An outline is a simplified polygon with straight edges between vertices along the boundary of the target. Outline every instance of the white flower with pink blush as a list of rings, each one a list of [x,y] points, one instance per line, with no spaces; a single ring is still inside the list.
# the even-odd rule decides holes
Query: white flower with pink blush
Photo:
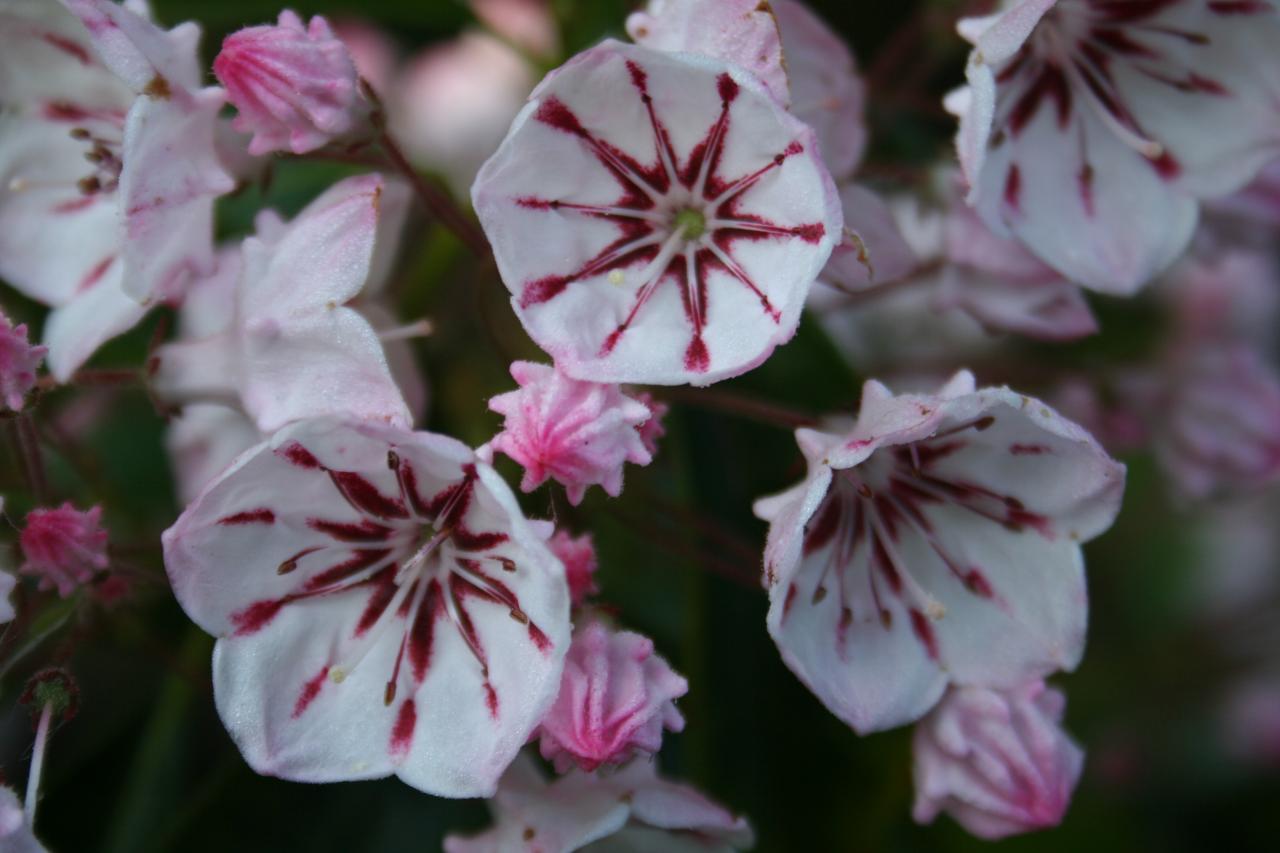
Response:
[[[1016,236],[1043,260],[1074,281],[1110,293],[1131,294],[1178,257],[1186,247],[1196,226],[1199,200],[1229,193],[1245,184],[1280,151],[1280,118],[1273,106],[1280,95],[1280,16],[1272,0],[1218,3],[1195,0],[1119,4],[1100,0],[1011,0],[996,15],[960,21],[959,32],[974,45],[967,68],[968,87],[950,95],[947,107],[961,117],[957,145],[973,203],[991,228]]]
[[[165,32],[132,9],[104,0],[45,1],[6,6],[0,13],[0,102],[6,115],[0,122],[0,275],[26,295],[54,308],[44,332],[52,375],[64,382],[102,343],[133,326],[153,301],[179,299],[191,278],[207,273],[212,261],[213,199],[234,188],[215,151],[215,122],[224,97],[218,88],[202,88],[196,51],[199,29],[190,23]]]
[[[1066,702],[1062,693],[1037,680],[1005,690],[970,687],[952,689],[937,707],[916,726],[913,739],[916,799],[912,814],[918,823],[931,823],[939,813],[946,812],[976,837],[992,840],[1059,825],[1065,815],[1083,766],[1083,751],[1059,728]]]
[[[239,131],[253,134],[248,150],[253,156],[280,150],[302,155],[360,128],[370,110],[359,90],[355,64],[348,49],[323,17],[315,16],[307,24],[292,10],[281,11],[277,24],[248,27],[227,36],[213,64],[214,73],[227,91],[227,97],[239,112],[232,125]]]
[[[225,724],[251,766],[258,772],[299,781],[323,782],[396,776],[424,792],[451,797],[488,796],[555,698],[569,641],[569,599],[563,568],[543,542],[548,531],[524,519],[507,485],[469,449],[451,438],[367,422],[315,419],[293,424],[244,454],[194,501],[163,537],[165,561],[176,597],[194,621],[217,638],[213,666],[216,704]]]
[[[738,817],[689,786],[659,778],[654,761],[638,760],[610,774],[590,774],[574,771],[549,783],[528,756],[521,756],[511,765],[490,805],[496,821],[491,829],[472,837],[448,836],[444,842],[445,853],[505,853],[516,850],[568,853],[572,851],[647,850],[722,853],[752,848],[755,838],[745,819]]]
[[[37,371],[47,352],[47,348],[29,343],[27,324],[13,325],[7,316],[0,312],[0,403],[16,412],[23,408],[25,396],[36,385]]]
[[[575,765],[588,773],[602,766],[621,764],[638,757],[646,760],[661,748],[663,729],[680,732],[685,721],[673,702],[687,692],[689,684],[655,653],[651,639],[629,631],[614,631],[596,620],[576,630],[565,661],[559,694],[539,726],[541,755],[563,772]]]
[[[750,370],[795,333],[806,294],[843,232],[839,199],[810,130],[785,111],[752,74],[712,58],[660,52],[607,40],[576,57],[540,83],[497,153],[484,166],[473,188],[473,199],[521,323],[568,375],[588,381],[706,385]]]
[[[287,224],[270,210],[258,215],[256,236],[245,239],[238,271],[229,269],[221,275],[237,276],[234,307],[228,327],[160,348],[156,392],[171,402],[215,402],[241,406],[264,435],[300,418],[344,414],[409,427],[413,417],[392,374],[380,334],[362,312],[386,282],[410,200],[406,187],[373,174],[348,178],[331,187]],[[209,298],[224,299],[220,291]]]
[[[107,553],[108,533],[101,525],[102,508],[96,505],[87,511],[80,511],[68,502],[59,507],[34,509],[27,516],[18,540],[25,558],[19,572],[39,578],[39,589],[55,589],[62,598],[68,597],[80,586],[90,581],[97,572],[107,568],[109,561]]]
[[[617,497],[622,491],[624,463],[648,465],[652,458],[639,429],[653,416],[648,406],[624,394],[619,386],[575,380],[555,367],[528,362],[513,362],[510,370],[520,389],[491,398],[489,408],[505,416],[502,431],[489,442],[493,450],[506,454],[525,468],[521,489],[529,493],[550,478],[564,485],[571,503],[577,505],[590,485],[600,485],[609,496]]]
[[[1087,433],[1039,402],[1004,388],[975,389],[973,377],[963,371],[933,395],[894,394],[876,381],[866,383],[857,421],[823,430],[799,429],[796,437],[808,462],[808,477],[792,489],[756,502],[756,515],[771,523],[765,551],[765,581],[771,597],[767,625],[787,664],[833,713],[862,734],[914,721],[936,703],[949,683],[1010,686],[1077,664],[1084,647],[1087,605],[1081,544],[1108,529],[1119,508],[1125,472]]]

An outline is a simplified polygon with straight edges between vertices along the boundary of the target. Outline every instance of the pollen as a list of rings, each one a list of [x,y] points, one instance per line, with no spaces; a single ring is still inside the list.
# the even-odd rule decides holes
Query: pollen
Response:
[[[703,234],[706,228],[706,218],[702,212],[691,208],[686,208],[677,213],[673,221],[674,230],[681,233],[688,240],[696,240]]]
[[[610,272],[607,277],[610,284],[617,285],[621,285],[624,283],[625,277],[622,271],[614,269]]]

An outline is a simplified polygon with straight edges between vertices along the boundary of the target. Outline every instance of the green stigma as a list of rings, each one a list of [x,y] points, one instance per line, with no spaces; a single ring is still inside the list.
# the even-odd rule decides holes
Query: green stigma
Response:
[[[705,216],[701,212],[691,209],[685,209],[677,213],[674,219],[674,225],[676,230],[683,233],[684,237],[689,240],[694,240],[700,237],[705,230],[706,224]]]

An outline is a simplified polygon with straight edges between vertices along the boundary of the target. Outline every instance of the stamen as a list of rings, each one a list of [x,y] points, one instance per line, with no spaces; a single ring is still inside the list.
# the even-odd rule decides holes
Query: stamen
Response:
[[[383,343],[395,341],[411,339],[429,336],[434,332],[434,326],[431,320],[424,317],[411,323],[398,327],[378,331],[378,337]]]

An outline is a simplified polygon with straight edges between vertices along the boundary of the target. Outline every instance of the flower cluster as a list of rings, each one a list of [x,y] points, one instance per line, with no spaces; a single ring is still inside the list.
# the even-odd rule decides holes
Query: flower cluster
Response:
[[[129,577],[163,578],[192,623],[213,637],[212,702],[245,762],[258,774],[323,784],[394,776],[426,795],[491,798],[494,827],[473,837],[449,836],[447,851],[573,851],[608,840],[620,849],[745,849],[755,840],[746,821],[656,769],[666,734],[685,730],[677,700],[713,681],[689,683],[667,661],[690,665],[661,622],[618,605],[604,518],[636,527],[655,550],[646,522],[689,524],[695,536],[730,554],[720,571],[755,587],[755,552],[733,532],[660,496],[677,479],[669,456],[696,456],[706,424],[683,406],[737,411],[795,431],[800,482],[753,503],[766,528],[760,566],[768,613],[762,627],[795,677],[857,736],[913,724],[917,822],[944,812],[979,838],[997,838],[1060,824],[1081,775],[1083,751],[1063,730],[1064,694],[1044,681],[1082,663],[1089,609],[1083,548],[1118,519],[1127,467],[1111,454],[1148,450],[1182,505],[1263,492],[1280,480],[1280,376],[1274,363],[1280,10],[1274,2],[1007,0],[992,15],[957,22],[971,48],[962,86],[944,104],[959,118],[955,146],[905,182],[865,165],[871,134],[866,105],[893,88],[882,71],[865,80],[847,43],[800,0],[652,0],[614,26],[632,41],[608,39],[563,59],[551,8],[538,0],[473,0],[475,27],[402,62],[388,36],[361,22],[307,21],[292,11],[226,36],[209,70],[198,59],[199,26],[162,28],[142,2],[34,0],[0,6],[0,279],[44,309],[0,312],[0,403],[27,489],[17,535],[29,588],[0,570],[0,620],[33,631],[40,609],[98,607],[119,600]],[[82,409],[62,402],[90,385],[140,384],[167,423],[167,450],[182,511],[163,526],[123,520],[72,440],[84,423],[106,416],[86,391]],[[848,400],[864,378],[857,411],[802,415],[710,387],[760,368],[799,334],[825,339],[850,363],[846,377],[803,375]],[[1091,336],[1106,336],[1114,303],[1143,289],[1168,327],[1157,344],[1096,369],[1041,372],[1035,353]],[[474,289],[484,327],[514,387],[479,389],[500,370],[424,357],[420,338],[467,338],[463,302],[418,286],[424,269]],[[36,691],[37,732],[26,806],[0,787],[0,840],[30,851],[43,752],[60,705]],[[270,196],[288,215],[254,204],[302,160],[347,170],[309,195]],[[90,360],[159,306],[144,364],[122,369]],[[1235,714],[1264,731],[1275,692],[1259,687]],[[156,573],[133,566],[127,536],[146,535]],[[744,511],[750,499],[726,475],[717,501]],[[452,274],[453,255],[475,250],[474,281]]]

